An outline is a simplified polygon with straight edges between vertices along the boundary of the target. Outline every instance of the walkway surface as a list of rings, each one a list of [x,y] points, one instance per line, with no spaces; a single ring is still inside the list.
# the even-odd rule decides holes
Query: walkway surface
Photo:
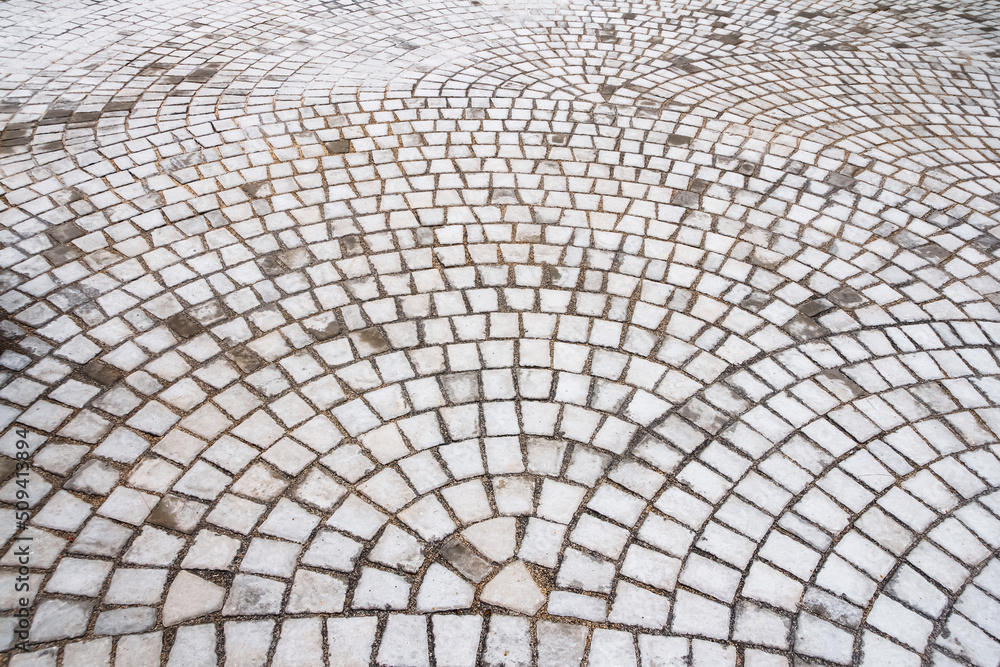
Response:
[[[797,667],[808,665],[994,667],[1000,663],[1000,67],[1000,5],[996,2],[614,2],[471,0],[110,0],[0,3],[0,540],[0,663],[16,667],[396,666]]]

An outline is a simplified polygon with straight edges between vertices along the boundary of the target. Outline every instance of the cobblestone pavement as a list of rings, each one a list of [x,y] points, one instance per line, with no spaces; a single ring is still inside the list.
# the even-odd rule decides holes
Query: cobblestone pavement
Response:
[[[752,667],[819,665],[986,667],[1000,665],[1000,261],[1000,3],[894,2],[473,0],[7,1],[0,4],[0,476],[0,661],[13,667],[538,665]]]

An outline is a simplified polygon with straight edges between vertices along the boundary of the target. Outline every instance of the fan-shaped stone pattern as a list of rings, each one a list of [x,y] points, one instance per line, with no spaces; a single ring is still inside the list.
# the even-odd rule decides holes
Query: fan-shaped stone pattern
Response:
[[[65,4],[6,3],[0,12],[0,127],[0,367],[1,646],[14,665],[303,664],[386,665],[590,665],[995,664],[998,659],[1000,429],[997,120],[995,6],[633,3],[363,3]],[[26,627],[19,626],[21,549],[28,543]]]

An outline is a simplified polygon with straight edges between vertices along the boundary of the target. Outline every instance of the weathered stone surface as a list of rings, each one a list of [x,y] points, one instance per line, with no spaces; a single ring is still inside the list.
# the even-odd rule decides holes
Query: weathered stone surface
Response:
[[[180,571],[170,585],[163,607],[162,615],[164,625],[170,626],[217,611],[222,607],[225,591],[219,586],[186,571]]]
[[[545,596],[534,580],[526,566],[522,562],[518,561],[507,566],[486,584],[482,591],[481,598],[484,602],[529,615],[533,614],[545,603]]]
[[[858,6],[845,2],[726,3],[422,2],[245,2],[62,2],[0,1],[0,569],[0,645],[12,666],[369,665],[749,666],[998,664],[1000,507],[1000,136],[995,5],[942,1]],[[23,591],[32,646],[13,652]],[[13,590],[23,567],[31,590]]]

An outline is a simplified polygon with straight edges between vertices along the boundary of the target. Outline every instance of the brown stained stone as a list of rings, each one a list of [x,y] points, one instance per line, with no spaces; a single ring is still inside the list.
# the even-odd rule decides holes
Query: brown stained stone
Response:
[[[247,183],[240,186],[243,191],[251,198],[265,195],[270,192],[270,186],[267,181],[254,181],[256,182]]]
[[[802,314],[798,314],[789,321],[785,326],[788,333],[798,340],[803,341],[814,339],[827,334],[828,330],[813,319]]]
[[[270,277],[281,275],[287,272],[287,269],[280,263],[275,255],[267,255],[256,259],[257,264],[264,275]]]
[[[390,347],[384,336],[378,328],[373,327],[350,334],[350,337],[357,343],[376,354],[388,351]]]
[[[952,255],[949,251],[939,245],[932,243],[915,248],[911,252],[930,262],[937,264],[947,260]]]
[[[325,341],[339,336],[343,330],[342,325],[335,319],[331,318],[327,320],[316,318],[303,322],[304,327],[317,341]]]
[[[341,238],[341,242],[344,255],[348,257],[355,256],[363,254],[364,249],[359,236],[357,235],[349,235]]]
[[[299,269],[310,265],[314,260],[308,250],[302,247],[289,250],[281,251],[277,253],[277,259],[287,268],[293,270]]]
[[[16,469],[17,465],[15,461],[16,460],[5,457],[0,457],[0,485],[2,485],[8,478],[12,476]]]
[[[346,139],[341,139],[339,140],[327,141],[324,145],[330,155],[340,155],[349,153],[352,149],[351,142]]]
[[[243,373],[251,373],[260,367],[264,363],[258,355],[248,348],[240,346],[229,350],[226,354],[227,358],[234,362]]]
[[[814,317],[833,308],[833,303],[824,298],[810,300],[797,307],[801,314],[807,317]]]
[[[744,298],[740,305],[747,310],[754,313],[758,312],[766,306],[771,300],[768,295],[760,292],[754,292]]]
[[[82,253],[76,248],[70,245],[63,244],[54,247],[44,252],[43,255],[49,262],[55,266],[61,266],[81,257]]]
[[[104,106],[103,111],[107,113],[126,111],[130,111],[135,105],[135,101],[121,100],[123,101],[112,101]]]
[[[827,298],[835,304],[843,308],[851,309],[862,305],[869,300],[852,288],[845,286],[831,291],[827,294]]]
[[[172,316],[166,320],[167,325],[173,333],[182,338],[191,338],[201,333],[204,329],[201,323],[187,313],[182,312]]]
[[[818,374],[816,380],[823,384],[835,392],[840,400],[847,401],[852,400],[867,393],[864,389],[839,370],[833,369],[824,371]]]
[[[847,175],[834,171],[829,174],[826,179],[827,183],[837,188],[847,189],[851,187],[856,183],[855,179]]]
[[[95,360],[90,362],[81,368],[82,373],[92,380],[106,386],[111,386],[121,379],[123,374],[116,368],[101,361]]]
[[[191,533],[197,526],[202,516],[208,508],[205,504],[183,498],[171,494],[163,497],[157,504],[147,519],[148,523],[184,533]]]
[[[59,243],[67,243],[83,236],[87,233],[75,223],[71,222],[67,222],[57,226],[50,228],[47,232],[52,239]]]

